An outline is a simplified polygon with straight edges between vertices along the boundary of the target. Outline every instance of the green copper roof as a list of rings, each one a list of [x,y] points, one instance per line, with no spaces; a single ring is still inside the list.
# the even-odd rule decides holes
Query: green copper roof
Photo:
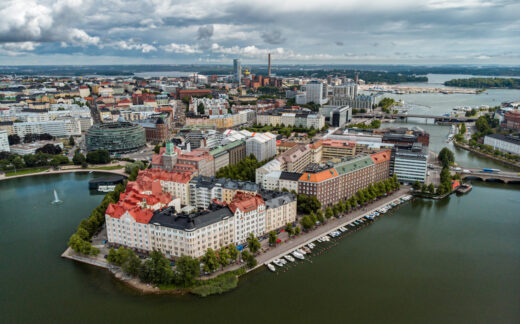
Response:
[[[353,159],[346,161],[344,161],[334,165],[334,167],[337,171],[339,175],[340,175],[353,172],[357,170],[359,170],[369,166],[374,165],[374,163],[371,157],[369,156],[360,156]]]

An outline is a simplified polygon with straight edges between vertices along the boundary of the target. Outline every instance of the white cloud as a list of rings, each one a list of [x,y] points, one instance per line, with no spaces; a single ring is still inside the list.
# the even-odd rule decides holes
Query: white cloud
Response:
[[[138,50],[142,52],[143,53],[147,53],[158,50],[157,49],[157,48],[151,44],[141,43],[133,39],[130,39],[126,41],[122,40],[116,42],[110,45],[112,47],[122,50]]]
[[[195,46],[184,44],[170,43],[170,44],[162,46],[160,47],[165,51],[170,53],[187,54],[191,54],[202,53],[202,51]]]
[[[34,51],[39,44],[34,42],[8,42],[6,43],[1,43],[0,46],[0,53],[2,53],[11,56],[26,54],[28,52]]]

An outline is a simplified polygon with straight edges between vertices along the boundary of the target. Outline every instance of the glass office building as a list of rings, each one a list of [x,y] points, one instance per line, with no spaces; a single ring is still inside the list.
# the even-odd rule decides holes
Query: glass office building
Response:
[[[88,151],[99,150],[107,150],[111,153],[123,153],[136,151],[145,145],[146,141],[144,128],[142,126],[126,122],[117,122],[113,123],[103,123],[92,126],[87,132],[85,137]]]

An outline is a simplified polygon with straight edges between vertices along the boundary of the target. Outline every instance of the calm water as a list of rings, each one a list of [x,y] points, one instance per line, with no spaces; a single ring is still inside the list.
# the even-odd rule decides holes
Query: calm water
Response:
[[[338,245],[324,253],[283,273],[274,274],[262,269],[242,279],[238,289],[224,295],[203,299],[191,296],[143,296],[121,285],[104,270],[59,258],[66,246],[66,241],[77,225],[100,201],[102,196],[89,196],[87,180],[94,175],[65,174],[0,181],[0,245],[2,260],[0,271],[0,322],[156,322],[161,321],[238,323],[345,321],[364,322],[430,322],[435,323],[516,322],[520,320],[520,228],[520,188],[498,184],[477,183],[472,192],[462,197],[453,196],[441,202],[415,201],[404,206],[393,214],[383,217],[374,224],[341,240]],[[51,205],[54,186],[64,204]]]
[[[484,92],[479,94],[442,94],[438,93],[404,94],[402,95],[385,93],[384,96],[404,101],[410,113],[437,115],[441,115],[452,112],[454,107],[461,106],[474,106],[487,105],[491,107],[499,105],[503,102],[520,101],[520,90],[516,89],[489,89]],[[402,83],[405,85],[420,87],[444,87],[442,83],[445,81],[457,78],[462,78],[477,77],[479,76],[463,75],[435,74],[428,74],[429,82],[425,83]]]

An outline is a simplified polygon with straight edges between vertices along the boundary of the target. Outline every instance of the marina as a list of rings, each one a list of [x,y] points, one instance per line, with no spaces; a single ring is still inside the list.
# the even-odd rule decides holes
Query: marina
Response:
[[[322,254],[336,244],[340,240],[374,222],[378,218],[400,205],[413,199],[412,195],[404,194],[389,203],[369,211],[361,215],[347,221],[342,224],[335,227],[325,235],[320,237],[311,239],[287,251],[285,251],[279,255],[262,263],[273,272],[277,270],[272,264],[282,268],[289,264],[298,260],[312,262],[309,258]],[[313,234],[311,232],[307,234]]]

